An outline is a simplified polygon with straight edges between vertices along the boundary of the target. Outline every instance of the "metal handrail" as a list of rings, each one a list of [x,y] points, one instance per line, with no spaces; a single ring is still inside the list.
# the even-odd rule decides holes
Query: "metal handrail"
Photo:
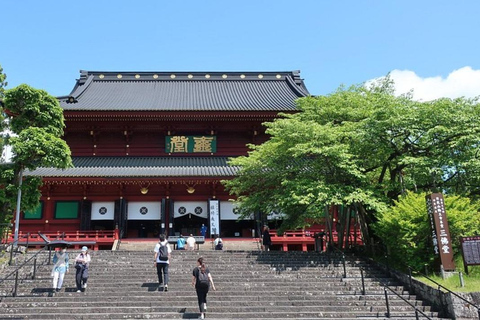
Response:
[[[36,275],[37,261],[37,256],[41,253],[45,251],[46,251],[47,247],[44,247],[27,260],[4,278],[0,279],[0,283],[1,283],[7,280],[12,276],[15,275],[15,282],[14,289],[12,292],[12,297],[16,297],[18,286],[18,278],[19,270],[21,269],[29,263],[33,258],[34,262],[34,265],[33,263],[34,269],[32,275],[32,280],[34,280]]]
[[[473,307],[477,309],[477,312],[480,320],[480,306],[478,306],[470,301],[462,297],[453,291],[449,289],[432,279],[425,275],[420,272],[415,271],[415,273],[425,278],[434,283],[438,286],[438,291],[441,288],[452,294],[466,303]],[[412,268],[408,267],[410,271],[410,279],[412,278],[411,273],[411,269]]]
[[[418,312],[419,312],[428,319],[432,319],[422,311],[412,304],[407,300],[400,295],[388,286],[384,286],[384,291],[386,302],[387,309],[387,313],[386,315],[389,319],[390,317],[390,308],[388,300],[388,296],[387,289],[389,290],[405,302],[409,305],[415,309],[415,313],[416,319],[420,319],[418,317]]]
[[[390,310],[388,298],[387,289],[389,290],[399,297],[415,310],[416,319],[418,319],[418,312],[419,312],[423,315],[429,319],[432,319],[429,317],[415,306],[413,305],[407,300],[400,295],[387,285],[384,285],[385,299],[387,311],[387,316],[389,319],[390,315]],[[356,267],[360,269],[361,273],[362,289],[362,295],[366,295],[364,275],[363,272],[366,271],[365,268],[360,265],[356,262],[355,261],[351,261]],[[342,260],[343,264],[344,272],[343,278],[346,278],[346,270],[345,255],[344,251],[341,250],[335,247],[332,248],[342,254]],[[380,283],[381,283],[380,278],[379,280],[376,276],[372,275],[372,277]]]
[[[434,283],[438,286],[438,291],[441,288],[460,299],[463,301],[476,309],[478,314],[479,320],[480,318],[480,306],[479,306],[468,300],[462,297],[453,291],[445,287],[434,280],[430,278],[424,274],[418,271],[415,271],[415,273],[425,278]],[[409,272],[409,289],[410,291],[411,289],[414,294],[412,279],[412,269],[411,267],[404,264],[403,263],[403,267],[405,267]],[[389,271],[389,259],[388,255],[385,251],[384,254],[385,262],[388,273]]]
[[[365,282],[364,270],[366,273],[366,269],[354,261],[351,261],[356,267],[360,269],[361,274],[362,290],[362,295],[366,295]],[[345,278],[347,277],[346,270],[345,253],[339,249],[335,247],[332,248],[342,254],[342,259],[343,269],[344,271],[343,278]],[[381,283],[380,278],[379,280],[376,276],[372,275],[373,278],[380,283]]]
[[[30,233],[26,233],[28,234],[23,235],[16,240],[7,245],[6,251],[8,251],[10,247],[10,252],[9,265],[12,265],[13,256],[14,246],[23,238],[27,238],[27,241],[25,249],[25,254],[28,250],[28,245]]]

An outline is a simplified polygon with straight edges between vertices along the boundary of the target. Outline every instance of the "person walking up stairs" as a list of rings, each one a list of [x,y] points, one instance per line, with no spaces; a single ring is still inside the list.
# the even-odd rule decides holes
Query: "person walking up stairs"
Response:
[[[164,234],[159,235],[159,243],[157,243],[154,249],[154,265],[157,269],[158,283],[159,283],[158,290],[162,290],[161,289],[163,283],[163,290],[168,292],[169,272],[169,268],[171,253],[172,251]]]
[[[199,257],[197,261],[197,266],[193,269],[192,278],[192,286],[194,286],[196,290],[198,302],[200,313],[199,319],[204,319],[207,308],[207,296],[210,286],[215,292],[216,289],[210,272],[204,261],[203,257]]]

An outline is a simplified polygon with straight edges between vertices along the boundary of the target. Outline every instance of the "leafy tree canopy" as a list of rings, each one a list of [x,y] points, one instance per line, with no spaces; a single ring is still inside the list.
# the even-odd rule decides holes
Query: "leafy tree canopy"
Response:
[[[69,147],[61,137],[63,135],[64,123],[63,113],[58,101],[44,90],[38,90],[24,84],[15,88],[5,91],[2,109],[2,113],[7,115],[7,128],[12,134],[6,138],[7,144],[11,146],[13,155],[11,163],[2,165],[0,175],[2,187],[0,191],[0,203],[2,210],[0,220],[4,221],[10,218],[16,203],[17,189],[19,182],[19,173],[25,169],[33,170],[39,167],[67,168],[72,166]],[[33,210],[38,206],[40,195],[39,188],[41,184],[41,179],[36,177],[26,177],[22,185],[22,193],[21,210]]]
[[[372,226],[377,234],[383,239],[383,243],[387,246],[390,257],[389,262],[397,262],[397,267],[405,269],[407,265],[418,271],[422,271],[425,264],[434,267],[434,256],[430,225],[425,199],[426,193],[407,192],[405,196],[401,197],[393,206],[378,215],[378,221]],[[446,214],[449,225],[450,235],[454,256],[458,259],[461,255],[461,248],[459,237],[464,236],[471,236],[480,234],[480,204],[471,202],[468,198],[457,196],[444,196]]]
[[[1,65],[0,66],[0,99],[2,99],[4,95],[4,89],[7,85],[8,83],[6,81],[6,74],[3,73],[3,69]]]
[[[436,190],[468,196],[480,195],[479,181],[480,175],[480,106],[476,100],[462,99],[441,99],[429,102],[413,101],[410,95],[395,97],[391,80],[387,77],[369,88],[363,85],[341,88],[327,96],[300,98],[297,103],[300,112],[293,114],[284,114],[282,118],[266,124],[270,140],[261,145],[251,145],[248,156],[232,159],[230,164],[239,168],[238,177],[224,183],[231,194],[237,196],[242,212],[246,214],[256,211],[268,213],[274,210],[284,213],[286,217],[282,229],[303,227],[310,221],[320,218],[325,207],[334,204],[356,204],[360,211],[365,213],[365,224],[375,220],[374,214],[384,210],[408,190]]]
[[[3,69],[1,65],[0,66],[0,104],[3,104],[3,102],[5,87],[6,87],[8,83],[6,81],[6,74],[3,73]],[[4,127],[4,122],[3,120],[4,118],[2,114],[0,114],[0,131],[4,132],[3,131]],[[1,150],[3,150],[4,140],[3,134],[1,135],[0,136],[0,146]]]

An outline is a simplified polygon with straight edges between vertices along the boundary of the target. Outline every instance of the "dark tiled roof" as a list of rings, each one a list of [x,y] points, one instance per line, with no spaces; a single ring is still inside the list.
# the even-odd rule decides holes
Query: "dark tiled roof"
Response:
[[[193,177],[234,176],[237,171],[237,167],[232,167],[227,164],[228,157],[73,157],[72,160],[75,167],[63,170],[51,168],[37,168],[36,170],[25,172],[29,176],[56,177],[170,177],[174,176],[183,177]]]
[[[60,104],[65,110],[82,111],[252,111],[296,111],[295,100],[309,94],[298,71],[287,72],[192,72],[104,72],[81,71],[81,76],[70,95],[59,97]]]

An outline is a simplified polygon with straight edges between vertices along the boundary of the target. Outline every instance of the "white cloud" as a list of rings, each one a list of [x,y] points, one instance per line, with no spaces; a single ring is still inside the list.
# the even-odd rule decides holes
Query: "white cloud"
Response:
[[[439,76],[423,78],[417,75],[415,72],[407,70],[394,70],[390,73],[391,79],[395,82],[396,94],[398,95],[406,93],[413,90],[413,99],[421,101],[429,101],[444,97],[451,98],[456,98],[461,97],[472,98],[480,96],[480,70],[473,70],[471,67],[467,66],[453,71],[445,78]],[[376,79],[367,81],[367,84]]]

